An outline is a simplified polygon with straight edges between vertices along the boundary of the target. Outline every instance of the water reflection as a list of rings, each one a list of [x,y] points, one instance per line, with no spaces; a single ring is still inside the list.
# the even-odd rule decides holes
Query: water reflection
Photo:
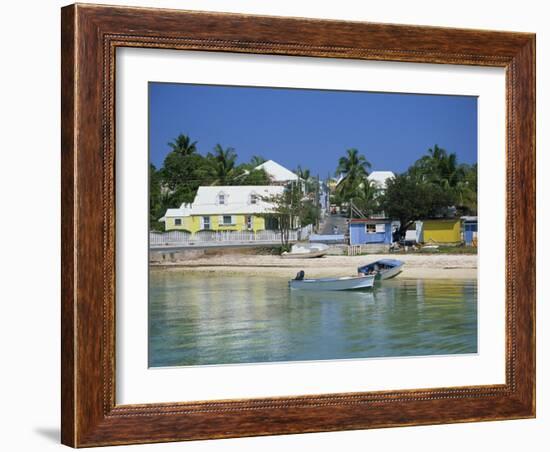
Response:
[[[153,271],[150,278],[149,329],[149,366],[171,366],[378,357],[468,353],[477,353],[477,280],[392,280],[384,282],[371,291],[349,292],[310,292],[290,291],[284,278],[229,276]]]

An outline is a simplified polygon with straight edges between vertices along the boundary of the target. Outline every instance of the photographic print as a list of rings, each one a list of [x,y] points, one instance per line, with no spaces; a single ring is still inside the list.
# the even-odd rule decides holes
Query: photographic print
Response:
[[[401,93],[163,83],[149,82],[149,266],[148,353],[149,367],[190,366],[468,354],[478,353],[477,280],[478,219],[477,210],[478,101],[476,97]]]

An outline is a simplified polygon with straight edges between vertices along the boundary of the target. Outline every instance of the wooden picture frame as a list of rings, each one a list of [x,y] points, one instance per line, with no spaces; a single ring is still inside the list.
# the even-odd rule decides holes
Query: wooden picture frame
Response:
[[[62,443],[75,447],[204,439],[476,421],[528,418],[535,417],[535,34],[288,18],[268,17],[169,10],[83,5],[76,4],[62,8],[62,415]],[[338,58],[503,67],[506,71],[506,257],[506,384],[499,385],[335,394],[309,396],[116,406],[115,401],[115,120],[114,89],[117,46]]]

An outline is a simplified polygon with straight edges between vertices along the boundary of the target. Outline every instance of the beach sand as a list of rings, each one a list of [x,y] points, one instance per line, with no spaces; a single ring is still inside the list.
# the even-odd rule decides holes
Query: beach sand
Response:
[[[405,262],[404,270],[397,278],[454,279],[477,279],[477,255],[429,255],[421,254],[411,255],[377,254],[358,256],[325,256],[321,258],[305,259],[284,259],[278,256],[258,255],[223,254],[216,256],[210,256],[171,263],[151,264],[152,270],[177,271],[187,271],[213,273],[257,275],[270,275],[274,277],[293,278],[299,270],[304,270],[307,278],[353,275],[357,273],[357,267],[384,258],[398,259]]]

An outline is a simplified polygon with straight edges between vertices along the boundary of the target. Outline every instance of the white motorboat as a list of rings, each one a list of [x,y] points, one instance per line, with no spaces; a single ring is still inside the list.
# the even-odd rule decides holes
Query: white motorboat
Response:
[[[356,290],[372,288],[375,280],[375,275],[369,275],[331,278],[309,279],[304,279],[304,272],[302,271],[298,273],[297,277],[289,282],[290,288],[293,289],[309,291],[333,291]]]
[[[281,257],[286,259],[289,258],[312,258],[321,257],[328,253],[329,245],[318,243],[307,243],[305,244],[296,244],[292,246],[291,252],[286,252],[282,253]]]

